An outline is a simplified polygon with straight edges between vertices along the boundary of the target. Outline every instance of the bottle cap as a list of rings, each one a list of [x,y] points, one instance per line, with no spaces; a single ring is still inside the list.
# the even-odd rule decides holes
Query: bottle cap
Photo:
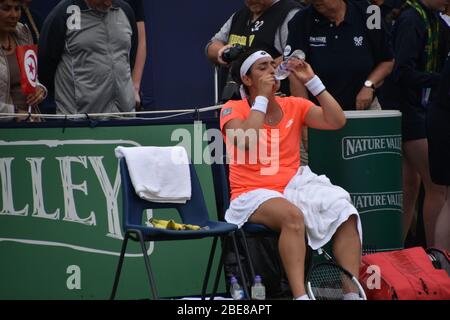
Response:
[[[287,60],[293,57],[294,57],[301,60],[305,60],[306,56],[306,55],[302,50],[298,49],[294,51],[290,56],[286,58]]]

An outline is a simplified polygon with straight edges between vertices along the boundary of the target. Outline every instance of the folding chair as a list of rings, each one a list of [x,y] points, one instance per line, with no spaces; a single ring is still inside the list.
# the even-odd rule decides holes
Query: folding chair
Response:
[[[132,184],[125,159],[120,159],[120,171],[122,182],[123,212],[123,223],[122,227],[125,233],[112,291],[110,299],[114,299],[116,294],[128,241],[129,239],[139,242],[143,256],[147,272],[148,279],[153,298],[158,299],[154,276],[147,252],[146,242],[153,241],[186,240],[214,237],[204,278],[201,296],[203,300],[205,297],[218,238],[230,235],[236,255],[239,256],[235,235],[235,231],[238,229],[236,225],[218,221],[213,221],[209,219],[208,212],[204,200],[202,191],[194,166],[189,164],[191,179],[192,195],[190,200],[185,204],[156,203],[141,199],[136,193]],[[180,216],[183,223],[207,227],[200,230],[170,230],[146,226],[141,223],[144,209],[158,209],[160,208],[176,208]],[[222,250],[220,261],[216,274],[213,291],[211,297],[212,300],[216,293],[223,263],[224,254],[225,250]],[[245,278],[242,267],[239,261],[238,266],[241,277]],[[249,297],[247,288],[244,288],[246,296]]]

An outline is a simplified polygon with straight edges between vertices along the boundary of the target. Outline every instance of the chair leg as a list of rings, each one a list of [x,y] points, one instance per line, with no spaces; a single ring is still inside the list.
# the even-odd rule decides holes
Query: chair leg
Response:
[[[214,279],[214,283],[213,290],[209,299],[210,300],[214,300],[214,297],[215,299],[217,292],[218,287],[219,289],[219,284],[220,276],[222,273],[223,266],[223,262],[225,258],[226,251],[222,246],[222,252],[220,255],[220,259],[218,267],[217,265],[216,278]]]
[[[141,232],[136,232],[137,236],[138,236],[141,247],[147,272],[149,283],[151,290],[154,301],[159,299],[157,292],[157,289],[156,289],[154,277],[151,266],[149,256],[148,258],[147,252],[147,248],[144,242],[143,237]]]
[[[115,278],[112,291],[110,296],[110,300],[114,300],[116,295],[117,288],[119,283],[121,272],[127,245],[129,237],[129,233],[126,233],[123,241],[119,259],[115,275]]]
[[[256,274],[255,273],[253,263],[250,254],[248,246],[248,241],[247,243],[246,235],[243,229],[239,229],[240,234],[243,242],[244,251],[246,258],[247,264],[250,270],[250,272],[252,279],[249,280],[251,280],[255,279]]]
[[[247,285],[246,279],[242,266],[240,259],[240,257],[237,244],[235,233],[233,232],[231,235],[233,246],[234,251],[236,256],[237,264],[238,262],[238,267],[242,281],[242,284],[246,298],[249,299],[252,297],[249,295],[249,291]]]
[[[213,240],[208,261],[207,268],[203,282],[201,297],[202,300],[205,300],[206,293],[208,285],[210,274],[211,269],[214,258],[216,248],[218,239],[218,237],[214,237]]]

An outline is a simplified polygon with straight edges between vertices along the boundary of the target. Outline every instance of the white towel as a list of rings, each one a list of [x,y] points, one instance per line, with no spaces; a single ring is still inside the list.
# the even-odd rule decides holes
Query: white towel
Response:
[[[285,189],[284,194],[288,200],[296,205],[302,212],[304,216],[310,246],[314,249],[318,249],[327,243],[332,237],[340,225],[347,220],[351,215],[356,214],[358,222],[357,225],[360,238],[362,242],[362,229],[360,220],[357,211],[352,204],[349,193],[342,188],[331,184],[330,180],[324,175],[319,176],[312,172],[308,166],[302,166],[291,180]]]
[[[191,198],[191,181],[188,156],[186,150],[182,147],[177,146],[175,147],[116,147],[115,152],[117,158],[125,158],[132,183],[138,196],[143,199],[154,202],[165,203],[184,203]]]

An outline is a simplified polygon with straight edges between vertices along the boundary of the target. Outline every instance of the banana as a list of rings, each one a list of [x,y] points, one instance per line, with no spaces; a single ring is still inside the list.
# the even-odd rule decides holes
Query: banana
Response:
[[[196,225],[186,224],[185,227],[186,230],[199,230],[202,228]]]
[[[170,220],[167,226],[167,229],[174,230],[184,230],[184,228],[182,224],[177,223],[173,220]]]
[[[152,218],[151,220],[150,218],[150,222],[155,228],[159,228],[173,230],[199,230],[202,228],[196,225],[186,224],[177,223],[173,220],[161,220]]]
[[[168,226],[169,221],[165,220],[161,220],[152,218],[151,220],[150,218],[150,223],[154,226],[152,227],[158,228],[167,229],[167,224]]]

